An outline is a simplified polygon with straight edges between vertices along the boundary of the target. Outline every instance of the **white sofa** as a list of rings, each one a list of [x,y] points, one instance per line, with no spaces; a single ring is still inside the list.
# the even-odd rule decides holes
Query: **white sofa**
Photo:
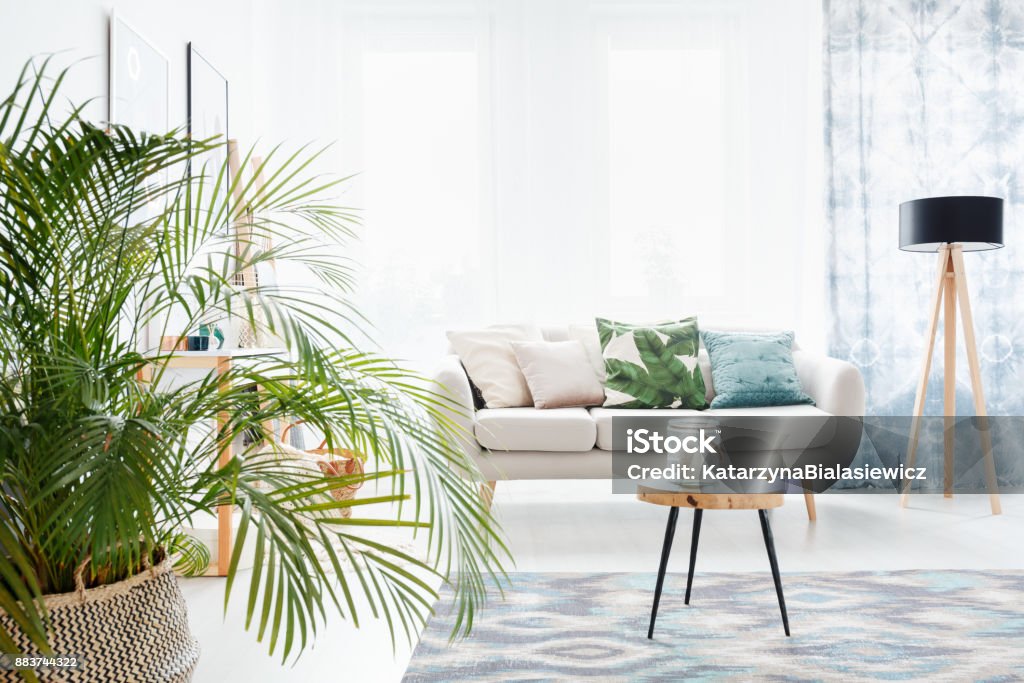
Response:
[[[454,405],[450,415],[464,433],[463,448],[473,458],[492,489],[497,481],[530,479],[545,480],[607,478],[612,471],[612,418],[616,416],[653,416],[668,417],[678,415],[786,416],[791,415],[828,416],[863,416],[865,408],[865,388],[860,372],[851,363],[801,349],[794,343],[794,361],[803,390],[815,400],[815,405],[796,405],[775,407],[708,410],[577,408],[538,409],[531,407],[475,409],[471,385],[458,356],[450,353],[443,359],[433,377]],[[597,344],[597,336],[580,338],[578,326],[549,326],[540,329],[548,342],[578,338],[589,348]],[[701,347],[698,358],[710,402],[715,394],[707,352]],[[806,494],[809,517],[815,518],[813,496]],[[587,349],[589,354],[601,357],[598,347]]]

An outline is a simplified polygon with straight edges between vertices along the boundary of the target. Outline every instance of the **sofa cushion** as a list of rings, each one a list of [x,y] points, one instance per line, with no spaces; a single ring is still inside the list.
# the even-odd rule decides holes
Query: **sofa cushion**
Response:
[[[791,423],[777,448],[794,449],[825,446],[834,434],[834,429],[822,429],[831,415],[811,405],[796,404],[784,406],[725,409],[711,409],[702,411],[681,409],[620,409],[596,407],[589,410],[595,422],[597,433],[596,444],[599,449],[612,451],[612,417],[634,418],[638,417],[651,418],[694,417],[704,419],[719,417],[737,417],[766,418],[762,428],[769,430],[774,428],[771,418],[790,418],[794,417],[815,418],[820,420],[807,419]],[[785,424],[784,419],[778,424]]]
[[[710,411],[701,411],[690,409],[633,409],[597,407],[590,409],[590,414],[596,425],[596,447],[603,450],[612,450],[613,439],[612,434],[613,424],[611,419],[615,417],[626,418],[661,418],[684,417],[703,417]]]
[[[828,413],[813,405],[807,404],[794,404],[790,405],[757,407],[729,408],[719,408],[700,411],[703,416],[741,416],[764,417],[792,417],[796,416],[811,417],[828,417]]]
[[[813,405],[805,404],[792,404],[792,405],[749,408],[723,408],[707,410],[703,414],[708,416],[729,417],[737,416],[751,419],[742,421],[743,427],[762,429],[768,432],[775,432],[779,437],[774,447],[783,450],[797,450],[809,448],[819,448],[829,445],[836,435],[836,428],[831,415]],[[802,418],[797,421],[791,418]]]
[[[528,408],[515,408],[485,409],[476,413],[475,435],[481,446],[494,450],[563,452],[568,451],[587,451],[593,449],[596,438],[596,429],[594,421],[585,408],[565,408],[543,409]]]

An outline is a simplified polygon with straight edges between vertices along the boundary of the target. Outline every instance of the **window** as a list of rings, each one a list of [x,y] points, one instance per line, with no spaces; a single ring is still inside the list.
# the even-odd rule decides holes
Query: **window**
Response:
[[[711,49],[610,49],[608,54],[608,137],[609,207],[610,291],[617,297],[665,300],[665,292],[699,298],[716,275],[716,261],[696,255],[720,254],[726,242],[726,191],[722,51]]]
[[[377,27],[364,34],[354,62],[358,65],[346,94],[356,112],[358,146],[350,148],[360,159],[358,201],[363,217],[360,287],[365,312],[391,355],[415,359],[423,345],[443,339],[445,328],[460,325],[460,318],[483,305],[466,285],[478,279],[482,250],[487,242],[487,229],[481,218],[483,185],[478,54],[474,35],[442,24],[427,26],[415,23]]]
[[[353,3],[341,12],[341,133],[348,170],[362,174],[350,203],[365,208],[360,292],[364,310],[377,327],[376,337],[389,354],[428,361],[444,351],[446,328],[507,322],[562,323],[589,321],[597,314],[641,321],[697,314],[710,325],[767,325],[805,330],[821,326],[801,307],[817,256],[812,240],[821,160],[814,156],[816,94],[812,80],[820,8],[800,0],[765,3],[754,0],[655,0],[641,4],[611,0],[538,3],[515,0]],[[781,45],[776,38],[784,25],[791,40]],[[803,27],[806,43],[793,39]]]

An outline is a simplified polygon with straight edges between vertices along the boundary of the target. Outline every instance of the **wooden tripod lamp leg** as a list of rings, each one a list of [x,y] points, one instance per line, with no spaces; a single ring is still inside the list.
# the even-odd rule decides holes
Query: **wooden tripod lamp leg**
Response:
[[[944,326],[944,416],[943,422],[944,454],[944,497],[952,498],[955,472],[955,461],[954,457],[956,401],[955,389],[956,385],[956,300],[955,273],[952,259],[947,259],[947,268],[944,278],[944,310],[943,314]]]
[[[951,251],[957,295],[960,305],[968,364],[975,410],[978,420],[983,454],[987,488],[989,492],[991,510],[993,515],[1001,514],[1001,505],[998,493],[998,485],[992,452],[991,436],[987,419],[987,412],[981,379],[980,365],[977,352],[977,347],[965,273],[962,251],[959,245],[953,245]]]
[[[916,394],[907,452],[906,468],[913,468],[916,460],[916,452],[919,440],[920,420],[923,414],[925,398],[926,394],[939,317],[942,309],[943,295],[946,284],[946,275],[949,265],[950,250],[948,246],[942,246],[939,250],[939,265],[935,292],[932,300],[931,315],[926,335],[926,345],[921,375],[919,381]],[[905,479],[903,483],[900,507],[907,507],[911,480]]]

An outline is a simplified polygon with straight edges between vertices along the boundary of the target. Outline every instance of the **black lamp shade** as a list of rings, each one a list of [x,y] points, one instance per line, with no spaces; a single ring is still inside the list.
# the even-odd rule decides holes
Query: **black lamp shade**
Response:
[[[934,252],[944,243],[961,243],[964,251],[978,251],[996,249],[1003,247],[1003,198],[976,196],[946,196],[919,199],[902,203],[900,209],[899,249],[907,251]]]

